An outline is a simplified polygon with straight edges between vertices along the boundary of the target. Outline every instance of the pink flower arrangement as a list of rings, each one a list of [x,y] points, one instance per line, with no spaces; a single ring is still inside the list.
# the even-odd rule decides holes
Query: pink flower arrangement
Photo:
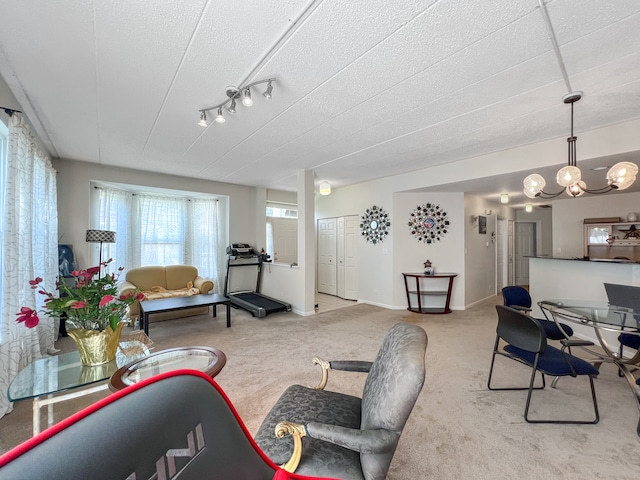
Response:
[[[39,289],[38,293],[45,296],[45,313],[52,317],[65,318],[68,328],[80,328],[96,330],[103,330],[109,325],[114,331],[116,326],[125,316],[128,306],[138,300],[144,300],[144,295],[139,291],[122,295],[118,294],[117,285],[120,274],[123,270],[123,266],[119,268],[117,274],[106,274],[101,277],[101,267],[105,267],[113,260],[110,259],[99,266],[71,272],[74,281],[68,283],[59,278],[56,286],[57,294],[46,291],[42,284],[43,279],[39,277],[28,282],[32,289]],[[38,312],[29,307],[22,307],[18,314],[17,323],[24,323],[29,329],[37,326],[39,322]]]

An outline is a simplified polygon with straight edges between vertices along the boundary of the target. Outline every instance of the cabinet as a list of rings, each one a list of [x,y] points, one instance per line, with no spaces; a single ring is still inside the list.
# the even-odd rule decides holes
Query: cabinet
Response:
[[[616,259],[623,260],[640,261],[640,222],[619,222],[615,223],[584,224],[584,256],[593,259]]]
[[[403,273],[409,311],[424,314],[444,314],[451,313],[450,302],[453,282],[457,274],[453,273],[439,273],[431,275],[419,273]]]

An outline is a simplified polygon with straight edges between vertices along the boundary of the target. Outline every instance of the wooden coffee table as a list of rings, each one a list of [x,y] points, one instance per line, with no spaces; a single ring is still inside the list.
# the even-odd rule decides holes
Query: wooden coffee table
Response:
[[[182,369],[188,369],[201,371],[213,378],[220,372],[226,363],[226,357],[224,353],[216,348],[201,346],[188,346],[163,350],[133,361],[114,372],[109,381],[109,388],[113,391],[117,391],[148,378],[165,372]]]
[[[209,306],[213,306],[212,311],[213,317],[216,317],[216,309],[217,305],[222,304],[226,305],[227,323],[227,328],[230,327],[230,299],[225,296],[217,294],[199,294],[201,295],[149,300],[144,300],[140,302],[140,329],[144,330],[145,334],[149,335],[149,315],[153,313],[158,313],[176,311],[196,307]]]

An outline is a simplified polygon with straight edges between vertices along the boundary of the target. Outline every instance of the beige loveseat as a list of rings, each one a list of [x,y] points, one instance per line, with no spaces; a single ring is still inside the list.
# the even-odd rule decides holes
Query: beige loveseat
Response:
[[[149,266],[134,268],[126,272],[125,281],[118,285],[119,294],[124,294],[139,289],[145,295],[145,299],[158,299],[209,293],[215,285],[212,280],[199,276],[196,267],[185,265],[171,265],[169,266]],[[150,315],[150,322],[194,315],[204,314],[208,313],[208,307],[198,307],[190,309],[186,309],[173,312],[159,313]],[[129,316],[133,322],[139,315],[139,301],[129,306]]]

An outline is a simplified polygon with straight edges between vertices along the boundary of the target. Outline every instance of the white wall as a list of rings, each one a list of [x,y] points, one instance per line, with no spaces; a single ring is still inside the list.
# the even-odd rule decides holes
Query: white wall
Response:
[[[393,252],[393,266],[391,279],[393,287],[393,307],[398,308],[407,308],[406,292],[402,272],[417,273],[424,271],[424,261],[430,260],[437,273],[454,273],[458,275],[454,280],[451,299],[450,308],[454,310],[463,310],[465,305],[465,270],[464,247],[465,240],[464,211],[464,193],[448,193],[434,192],[432,193],[395,193],[394,198],[393,213],[391,218],[392,228],[395,238]],[[445,211],[450,222],[450,227],[445,235],[438,241],[429,245],[419,241],[411,235],[408,225],[411,212],[418,207],[427,203],[436,204]]]

